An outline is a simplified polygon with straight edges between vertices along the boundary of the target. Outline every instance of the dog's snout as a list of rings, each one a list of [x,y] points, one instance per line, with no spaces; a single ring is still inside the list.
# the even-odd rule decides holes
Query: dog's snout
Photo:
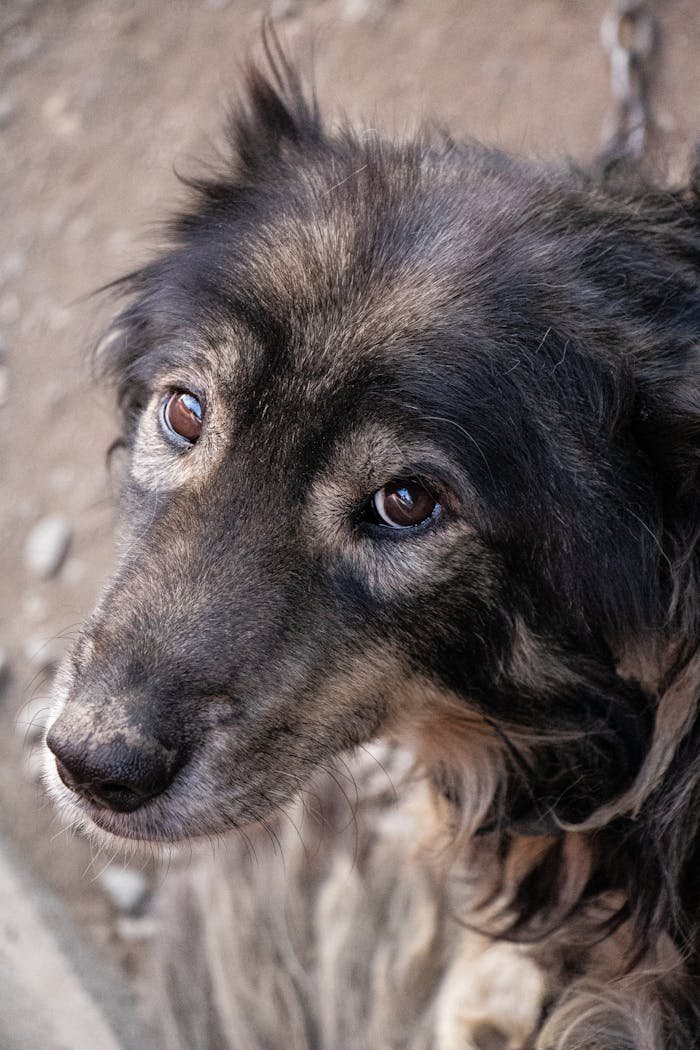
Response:
[[[57,771],[64,784],[71,790],[94,804],[118,812],[132,812],[148,800],[162,793],[171,783],[176,771],[175,756],[156,741],[144,738],[134,743],[127,743],[121,735],[113,740],[76,739],[63,731],[58,722],[47,735],[47,745],[55,755]]]

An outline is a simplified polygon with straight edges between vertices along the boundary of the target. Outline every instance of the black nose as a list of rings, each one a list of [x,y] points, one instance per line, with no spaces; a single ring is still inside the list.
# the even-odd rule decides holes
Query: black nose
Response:
[[[119,812],[132,812],[148,800],[162,793],[172,781],[176,770],[175,755],[156,740],[142,739],[135,743],[126,743],[122,735],[110,740],[95,741],[94,736],[79,742],[61,731],[60,719],[48,733],[47,744],[55,755],[58,774],[65,785],[71,790],[96,805]]]

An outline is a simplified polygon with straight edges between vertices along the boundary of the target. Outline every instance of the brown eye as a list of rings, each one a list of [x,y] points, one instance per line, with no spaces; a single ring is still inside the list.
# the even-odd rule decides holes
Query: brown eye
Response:
[[[431,493],[421,484],[408,480],[400,480],[386,485],[375,493],[372,502],[373,508],[381,522],[394,528],[406,528],[422,524],[438,516],[441,508],[439,503]]]
[[[173,393],[162,402],[161,417],[167,436],[180,445],[193,445],[199,437],[202,429],[204,411],[201,403],[197,397],[186,390]]]

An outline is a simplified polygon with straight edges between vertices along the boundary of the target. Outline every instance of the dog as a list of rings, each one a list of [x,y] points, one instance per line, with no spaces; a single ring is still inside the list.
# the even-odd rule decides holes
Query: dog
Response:
[[[539,1050],[689,1050],[700,1045],[700,657],[700,477],[700,165],[684,188],[666,190],[615,164],[591,172],[541,166],[428,130],[400,144],[344,127],[328,131],[293,67],[273,45],[268,68],[250,67],[246,95],[231,118],[231,159],[221,172],[190,181],[192,204],[172,225],[169,249],[117,286],[127,300],[97,351],[121,403],[123,536],[118,568],[60,671],[46,753],[46,778],[59,805],[104,841],[161,844],[240,833],[209,892],[179,888],[177,930],[199,932],[179,945],[190,967],[165,977],[190,1025],[184,1037],[173,1007],[170,1046],[381,1048],[530,1047]],[[296,859],[286,873],[258,837],[262,827]],[[199,1014],[187,1005],[199,978],[217,952],[216,979],[203,978]],[[252,836],[260,867],[247,858],[244,836]],[[355,820],[340,816],[347,795]],[[386,752],[364,750],[381,736]]]

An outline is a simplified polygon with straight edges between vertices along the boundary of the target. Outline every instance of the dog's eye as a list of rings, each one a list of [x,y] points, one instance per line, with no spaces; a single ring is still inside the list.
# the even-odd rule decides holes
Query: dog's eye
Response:
[[[168,437],[175,440],[179,445],[193,445],[199,437],[202,429],[204,411],[201,403],[195,395],[186,391],[176,391],[163,400],[161,408],[161,419]]]
[[[381,522],[396,529],[413,527],[424,523],[438,516],[441,509],[440,504],[430,492],[420,483],[410,480],[398,480],[384,486],[375,493],[372,499],[372,508]]]

